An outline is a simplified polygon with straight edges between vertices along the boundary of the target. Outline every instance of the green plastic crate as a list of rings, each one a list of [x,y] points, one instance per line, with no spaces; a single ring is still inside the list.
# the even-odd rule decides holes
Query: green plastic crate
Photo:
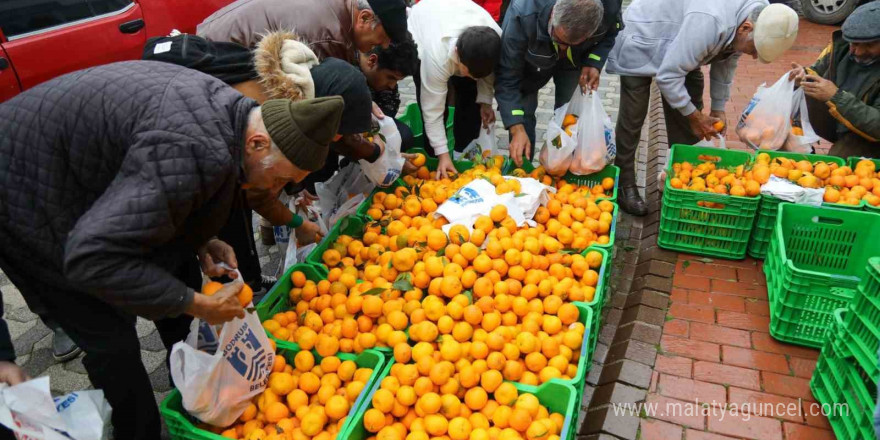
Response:
[[[160,403],[160,412],[165,421],[172,440],[222,440],[226,438],[219,435],[196,427],[199,422],[187,413],[182,404],[182,396],[179,390],[175,389]],[[369,390],[375,385],[386,366],[384,355],[374,350],[366,350],[359,354],[337,353],[337,357],[344,361],[352,359],[360,368],[372,368],[373,372],[364,389]],[[366,393],[361,393],[354,403],[340,432],[344,432],[356,413],[367,403]],[[282,354],[292,365],[294,357],[300,350],[296,348],[279,348],[278,353]],[[317,352],[313,351],[317,362],[322,358]]]
[[[837,438],[842,440],[874,438],[873,415],[875,406],[877,377],[869,375],[859,367],[845,347],[841,345],[837,339],[846,316],[846,309],[839,309],[835,314],[835,320],[828,338],[823,347],[810,383],[811,389],[818,402],[829,410],[828,420]]]
[[[749,164],[752,156],[745,152],[675,144],[672,148],[667,166],[667,178],[662,198],[658,245],[664,248],[677,251],[730,259],[741,259],[745,257],[754,222],[760,201],[760,197],[745,197],[685,190],[672,188],[669,182],[674,174],[672,164],[687,161],[696,164],[703,162],[698,156],[706,155],[719,157],[718,167],[727,167]],[[702,202],[720,203],[723,207],[712,207],[700,206]]]
[[[840,341],[857,360],[862,369],[872,376],[879,373],[877,353],[880,346],[880,257],[872,257],[868,262],[865,273],[853,299],[850,303],[839,336]]]
[[[591,366],[591,364],[601,328],[601,321],[602,311],[607,301],[608,280],[610,279],[611,263],[610,252],[604,248],[593,245],[584,250],[581,254],[585,256],[589,251],[596,251],[601,253],[603,258],[602,266],[599,271],[599,276],[593,300],[588,302],[574,302],[575,305],[583,304],[591,309],[592,313],[592,319],[590,323],[590,327],[587,335],[588,339],[582,347],[582,353],[585,347],[588,349],[586,353],[587,369]]]
[[[330,231],[306,257],[304,262],[313,266],[326,277],[329,271],[322,259],[323,254],[337,240],[340,235],[348,235],[357,238],[361,238],[364,233],[364,229],[367,223],[362,215],[357,214],[341,217]]]
[[[854,296],[868,259],[880,252],[876,244],[880,241],[880,216],[864,212],[784,203],[779,205],[777,226],[772,235],[764,267],[771,311],[770,334],[781,341],[813,347],[822,347],[835,310],[846,306]]]
[[[771,234],[775,225],[778,205],[783,201],[773,196],[761,195],[761,199],[755,224],[748,247],[748,254],[753,257],[759,259],[765,258]],[[814,164],[817,162],[824,162],[835,163],[841,166],[845,165],[845,161],[839,157],[813,154],[806,154],[776,151],[759,150],[755,152],[755,159],[758,154],[765,153],[769,155],[771,159],[778,157],[783,157],[794,160],[807,160]]]
[[[425,137],[422,117],[420,109],[417,103],[410,103],[405,109],[403,114],[396,119],[409,127],[413,133],[414,139],[414,147],[419,148],[424,148],[425,144]],[[455,110],[455,107],[448,107],[448,117],[446,123],[446,133],[448,145],[450,153],[453,151],[455,142],[453,126]]]
[[[865,159],[871,160],[875,164],[876,170],[880,170],[880,159],[866,158],[852,156],[847,159],[848,165],[854,170],[856,165],[860,160]],[[880,207],[876,207],[871,205],[864,201],[862,201],[861,207],[865,210],[871,212],[880,214]]]
[[[543,405],[551,412],[557,412],[564,416],[564,426],[559,438],[568,440],[574,438],[580,403],[576,401],[578,392],[572,385],[554,379],[537,387],[516,383],[514,385],[520,393],[527,393],[534,394]],[[359,410],[350,421],[346,421],[346,427],[336,439],[341,440],[364,440],[374,435],[368,432],[363,426],[363,415],[372,406],[368,403]],[[376,382],[374,386],[367,395],[366,402],[370,402],[383,378],[390,374],[390,370],[393,363],[388,363],[385,368],[383,374]]]
[[[581,186],[594,186],[600,183],[605,177],[612,177],[614,180],[614,187],[611,196],[603,196],[597,197],[597,200],[610,200],[616,203],[618,191],[620,168],[614,165],[608,165],[597,173],[581,176],[575,175],[571,173],[567,173],[562,177],[567,182]],[[516,167],[512,160],[508,159],[505,164],[504,175],[511,175],[513,171]],[[536,167],[530,162],[525,161],[521,168],[527,173],[531,173]]]

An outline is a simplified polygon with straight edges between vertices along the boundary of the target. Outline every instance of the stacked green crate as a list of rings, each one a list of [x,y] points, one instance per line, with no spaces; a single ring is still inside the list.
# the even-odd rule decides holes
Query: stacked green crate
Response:
[[[757,216],[752,234],[748,247],[748,254],[755,258],[761,259],[765,258],[770,239],[771,234],[776,223],[776,217],[778,210],[778,205],[783,201],[775,197],[767,195],[760,195],[761,199]],[[838,157],[812,154],[804,154],[787,152],[758,150],[754,156],[764,153],[770,156],[771,160],[777,157],[784,157],[795,161],[806,160],[812,163],[821,162],[835,163],[841,166],[845,165],[844,160]]]
[[[417,103],[410,103],[406,108],[401,116],[396,119],[409,127],[413,133],[414,139],[414,148],[424,148],[426,136],[425,136],[421,112]],[[455,144],[453,125],[455,111],[455,107],[448,107],[448,116],[446,122],[446,133],[449,151],[452,152]]]
[[[845,309],[838,309],[834,314],[834,320],[823,347],[810,383],[811,390],[817,401],[827,413],[827,418],[837,438],[841,440],[850,440],[874,438],[873,415],[877,394],[878,375],[876,370],[872,375],[865,371],[862,364],[855,358],[846,343],[847,325],[844,323],[851,319],[852,311]]]
[[[839,333],[839,340],[854,357],[858,362],[859,366],[871,377],[876,377],[880,372],[878,365],[878,349],[880,349],[880,257],[871,257],[868,262],[864,275],[849,306],[843,322],[843,331]],[[880,255],[880,249],[876,252]]]
[[[658,246],[677,251],[730,259],[741,259],[745,257],[754,222],[760,201],[759,197],[735,196],[673,188],[670,184],[670,179],[674,176],[673,165],[685,161],[695,164],[704,162],[706,158],[716,158],[716,167],[731,167],[750,164],[751,155],[744,152],[707,147],[701,147],[675,144],[672,148],[666,170],[667,176],[662,198]]]
[[[183,406],[181,392],[175,388],[160,404],[160,412],[165,421],[172,440],[224,440],[227,438],[196,427],[200,422],[192,416],[187,413]],[[359,354],[339,353],[335,355],[342,361],[352,360],[361,368],[369,368],[373,370],[371,377],[365,385],[364,390],[369,390],[377,383],[386,365],[386,359],[384,355],[374,350],[366,350]],[[351,408],[340,433],[345,431],[358,412],[367,402],[366,393],[362,393],[355,401]],[[278,348],[278,354],[283,355],[289,364],[293,365],[295,355],[301,350],[297,347],[285,348]],[[315,351],[312,351],[317,362],[323,358]]]
[[[856,289],[864,274],[864,268],[869,258],[880,253],[880,216],[860,211],[826,208],[784,203],[778,206],[777,228],[773,231],[764,266],[771,314],[770,333],[774,338],[786,342],[818,348],[824,344],[827,331],[833,322],[833,314],[836,309],[846,307],[855,295]]]
[[[867,159],[874,163],[876,170],[880,171],[880,159],[876,159],[859,157],[849,157],[847,161],[849,166],[855,171],[856,165],[859,161]],[[880,206],[874,206],[868,203],[863,200],[860,206],[863,209],[867,211],[880,214]]]

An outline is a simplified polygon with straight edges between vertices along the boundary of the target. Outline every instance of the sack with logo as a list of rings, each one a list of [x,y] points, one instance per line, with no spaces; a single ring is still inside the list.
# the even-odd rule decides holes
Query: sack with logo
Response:
[[[476,179],[460,189],[437,208],[436,215],[445,217],[449,223],[442,228],[448,234],[449,227],[458,224],[471,228],[478,217],[482,215],[488,215],[493,207],[497,205],[505,205],[508,209],[508,215],[519,225],[523,225],[526,219],[522,209],[518,206],[513,193],[497,194],[494,185],[483,179]]]
[[[368,178],[377,185],[381,187],[387,187],[394,183],[400,175],[405,161],[400,152],[401,141],[401,137],[393,118],[389,117],[381,119],[374,119],[374,122],[378,122],[378,132],[371,133],[371,136],[378,137],[384,142],[385,146],[384,152],[375,162],[371,163],[365,160],[359,160],[360,165]]]
[[[557,176],[562,176],[568,171],[571,164],[575,147],[577,143],[577,136],[578,124],[567,124],[573,115],[576,119],[580,113],[573,113],[579,110],[584,98],[577,89],[569,102],[554,111],[554,115],[548,122],[548,126],[545,135],[544,144],[539,155],[539,162],[550,175]]]
[[[778,150],[783,144],[791,131],[791,118],[792,103],[794,99],[794,82],[788,79],[789,72],[786,72],[777,82],[768,88],[762,83],[742,114],[736,128],[736,132],[740,139],[752,148],[768,150]]]
[[[18,439],[37,440],[105,440],[109,438],[111,409],[101,390],[78,391],[53,399],[50,390],[50,381],[48,375],[12,386],[0,383],[0,424],[11,430]]]
[[[275,354],[257,315],[251,303],[243,319],[236,318],[222,325],[218,336],[213,327],[198,319],[194,319],[187,340],[174,344],[170,358],[171,374],[174,384],[181,391],[183,404],[187,412],[202,421],[215,426],[228,426],[240,417],[249,404],[252,398],[265,390],[275,359]]]
[[[614,127],[609,117],[603,108],[600,96],[592,92],[576,101],[580,107],[576,130],[576,142],[569,171],[577,175],[588,175],[601,171],[608,164],[613,162],[616,155],[616,147],[614,131]],[[574,95],[579,96],[580,92],[576,90]],[[571,102],[575,102],[574,96]]]
[[[470,142],[461,152],[454,152],[454,160],[463,160],[481,163],[485,158],[494,156],[498,154],[496,143],[495,127],[493,123],[488,129],[480,128],[478,137]]]

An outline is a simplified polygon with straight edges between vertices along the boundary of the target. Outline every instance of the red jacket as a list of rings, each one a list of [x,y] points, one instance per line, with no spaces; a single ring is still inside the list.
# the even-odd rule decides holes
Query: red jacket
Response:
[[[489,12],[492,17],[496,22],[500,22],[500,17],[502,4],[502,0],[472,0],[476,3]]]

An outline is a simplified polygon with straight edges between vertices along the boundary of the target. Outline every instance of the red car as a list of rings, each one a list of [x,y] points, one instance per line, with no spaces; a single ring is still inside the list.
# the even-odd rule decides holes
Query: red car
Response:
[[[233,0],[1,0],[0,5],[0,103],[25,90],[57,76],[87,67],[124,60],[140,59],[144,44],[148,38],[166,35],[173,29],[195,34],[196,25],[206,17]]]

